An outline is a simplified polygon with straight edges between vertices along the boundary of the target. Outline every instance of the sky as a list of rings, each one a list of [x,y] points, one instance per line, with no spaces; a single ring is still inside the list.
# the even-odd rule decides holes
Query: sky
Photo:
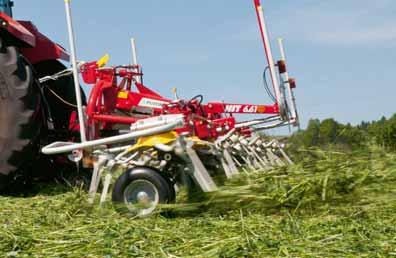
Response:
[[[171,97],[171,87],[177,87],[180,96],[186,99],[202,93],[207,101],[220,101],[242,103],[267,104],[271,103],[264,90],[262,74],[266,63],[252,0],[203,0],[197,1],[175,0],[131,0],[127,1],[83,0],[72,0],[73,16],[77,40],[77,52],[79,60],[89,61],[96,60],[106,53],[111,55],[110,65],[131,63],[130,38],[136,37],[139,63],[144,67],[144,83],[165,96]],[[396,58],[396,1],[392,0],[281,0],[262,0],[275,56],[279,57],[276,42],[277,37],[284,38],[290,76],[297,78],[296,96],[303,128],[310,118],[324,119],[332,117],[341,122],[356,124],[363,120],[367,121],[379,119],[382,115],[389,116],[396,112],[395,62]],[[18,19],[33,21],[42,32],[69,50],[63,0],[51,0],[29,1],[15,0],[14,16]]]

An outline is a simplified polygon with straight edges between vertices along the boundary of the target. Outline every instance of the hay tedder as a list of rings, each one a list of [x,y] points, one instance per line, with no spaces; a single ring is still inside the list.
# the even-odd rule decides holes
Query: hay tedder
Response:
[[[177,188],[183,185],[190,187],[196,186],[204,192],[217,191],[219,182],[224,179],[255,170],[266,171],[276,166],[285,166],[293,163],[284,150],[284,144],[267,138],[259,132],[282,126],[298,126],[298,115],[293,91],[296,86],[295,80],[288,76],[282,40],[279,40],[281,59],[275,64],[272,54],[262,8],[259,0],[254,1],[268,66],[264,71],[265,87],[274,104],[268,105],[210,102],[205,103],[202,94],[189,99],[180,99],[176,91],[171,98],[164,97],[143,84],[141,66],[137,64],[135,44],[132,39],[133,60],[131,65],[107,66],[109,55],[105,56],[98,61],[88,62],[77,62],[71,16],[70,1],[65,1],[70,43],[72,69],[59,69],[50,73],[38,72],[33,84],[37,86],[37,104],[25,112],[28,107],[23,101],[29,93],[14,96],[18,110],[11,110],[13,103],[4,102],[4,97],[0,103],[0,122],[12,121],[17,122],[15,132],[0,131],[1,164],[0,171],[4,176],[25,166],[15,163],[20,154],[34,154],[37,147],[48,157],[67,157],[71,161],[93,170],[89,193],[89,201],[93,203],[102,180],[100,203],[104,202],[112,185],[112,200],[138,216],[144,216],[153,212],[158,204],[175,202]],[[3,135],[10,135],[21,138],[9,155],[5,155],[7,141]],[[79,86],[79,72],[85,84],[93,86],[86,100]],[[22,130],[32,124],[38,127],[36,134],[26,135]],[[20,119],[4,120],[8,113],[21,112]],[[247,121],[236,121],[243,113],[255,117]],[[28,57],[25,66],[31,70],[35,68]],[[271,78],[272,90],[268,85],[266,78],[267,71]],[[4,95],[6,84],[1,82],[0,94]],[[56,45],[59,55],[67,56],[62,49]],[[16,93],[26,86],[15,85]],[[69,108],[58,108],[60,102]],[[40,123],[34,123],[35,118],[40,117]],[[67,80],[68,84],[58,84]],[[31,86],[32,95],[35,87]],[[17,46],[12,51],[18,51]]]

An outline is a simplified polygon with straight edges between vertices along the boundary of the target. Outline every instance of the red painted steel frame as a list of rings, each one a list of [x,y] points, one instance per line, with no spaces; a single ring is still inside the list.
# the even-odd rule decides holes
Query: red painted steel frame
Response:
[[[210,102],[206,104],[201,104],[199,98],[188,101],[182,100],[172,101],[161,96],[161,95],[139,83],[135,78],[143,75],[140,71],[140,67],[136,65],[100,68],[97,62],[93,62],[85,64],[81,67],[81,71],[84,81],[89,84],[94,84],[93,88],[89,97],[86,113],[88,118],[88,127],[95,133],[89,137],[99,138],[101,129],[112,129],[114,125],[119,124],[129,125],[134,123],[140,119],[165,114],[183,114],[185,117],[186,127],[178,129],[178,132],[188,132],[197,136],[202,139],[215,138],[226,133],[235,128],[236,121],[232,114],[258,114],[279,115],[280,111],[279,102],[272,105],[240,104],[216,102]],[[270,67],[273,62],[271,53],[266,38],[265,25],[262,20],[261,13],[261,5],[259,0],[254,0],[257,16],[259,20],[260,30],[264,45],[267,60]],[[245,134],[251,134],[250,128],[240,128],[239,131]],[[274,87],[275,87],[274,78],[274,69],[271,69]],[[133,91],[132,84],[136,87],[137,91]],[[118,83],[118,79],[123,79],[119,82]],[[123,116],[119,114],[126,114]]]
[[[61,47],[49,39],[44,35],[38,31],[38,29],[34,26],[32,22],[28,21],[17,21],[3,12],[0,12],[0,28],[1,28],[7,31],[16,39],[24,43],[24,47],[20,48],[20,51],[24,57],[26,57],[30,63],[35,64],[47,60],[52,60],[61,59],[67,61],[69,60],[69,56],[67,52]]]
[[[130,125],[141,119],[156,115],[160,115],[162,111],[162,105],[171,101],[163,98],[157,93],[153,91],[141,84],[135,83],[138,92],[133,92],[131,88],[134,77],[143,75],[134,71],[134,66],[121,67],[99,68],[96,62],[85,63],[81,68],[81,72],[85,83],[94,84],[88,100],[86,112],[88,119],[88,125],[94,133],[91,138],[100,138],[100,130],[104,129],[111,130],[115,124],[119,124]],[[132,112],[133,108],[146,106],[156,102],[158,106],[150,109],[150,113],[145,115],[141,114],[136,117],[118,115],[116,111]],[[117,82],[120,77],[122,82]]]
[[[28,59],[30,63],[35,64],[43,61],[60,59],[65,61],[69,61],[69,54],[62,47],[57,44],[53,42],[47,37],[38,31],[36,27],[32,22],[28,21],[19,21],[19,23],[23,25],[30,33],[34,35],[35,39],[35,46],[31,48],[24,48],[20,49],[21,53]]]
[[[113,125],[120,124],[129,125],[134,123],[140,119],[165,114],[184,114],[186,121],[186,127],[177,130],[179,133],[184,132],[192,133],[202,139],[216,138],[221,135],[225,134],[235,127],[236,121],[232,114],[278,114],[279,110],[277,104],[271,105],[239,104],[216,102],[210,102],[206,104],[202,104],[196,99],[188,101],[182,100],[172,101],[163,97],[159,94],[134,80],[134,77],[143,75],[139,72],[135,72],[137,67],[131,66],[126,66],[103,68],[99,68],[96,62],[85,63],[81,68],[81,70],[85,83],[94,84],[90,94],[86,111],[88,119],[88,125],[94,129],[95,133],[94,138],[100,137],[100,129],[112,129]],[[120,116],[116,111],[131,112],[133,115]],[[248,135],[250,131],[243,127],[240,131]],[[132,82],[137,87],[135,92],[132,88]],[[226,114],[231,115],[226,118]],[[123,79],[119,82],[118,83],[118,79]]]
[[[36,43],[36,39],[35,36],[20,23],[9,16],[5,13],[4,12],[0,12],[0,18],[2,21],[1,28],[5,29],[6,30],[12,35],[26,44],[31,47],[34,47]]]
[[[232,114],[257,114],[280,115],[279,102],[271,105],[242,104],[215,102],[210,102],[206,104],[200,104],[200,98],[187,101],[181,100],[172,101],[163,97],[156,92],[146,87],[138,82],[134,77],[142,76],[140,66],[135,65],[104,68],[99,68],[97,62],[92,62],[84,65],[81,69],[84,81],[89,84],[94,84],[93,88],[90,95],[86,112],[88,117],[88,126],[91,127],[91,132],[95,131],[95,138],[99,138],[101,129],[111,129],[114,125],[119,124],[130,125],[141,119],[164,114],[183,114],[185,118],[185,127],[175,130],[180,133],[188,133],[197,136],[202,139],[214,139],[229,132],[230,130],[235,129],[236,121]],[[261,5],[259,0],[254,0],[257,16],[259,20],[260,30],[264,45],[267,61],[271,67],[272,59],[265,33],[265,26],[261,20]],[[238,128],[239,132],[245,135],[249,135],[253,132],[250,127]],[[273,84],[275,88],[274,77],[272,73]],[[132,84],[136,87],[135,92],[132,88]],[[125,116],[118,115],[123,112]],[[118,79],[123,79],[119,82],[118,83]],[[270,72],[274,73],[275,69]]]

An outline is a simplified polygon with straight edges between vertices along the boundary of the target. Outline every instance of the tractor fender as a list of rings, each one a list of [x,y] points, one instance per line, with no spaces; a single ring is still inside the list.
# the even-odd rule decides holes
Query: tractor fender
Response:
[[[21,47],[35,47],[36,43],[36,39],[34,35],[20,23],[9,16],[5,13],[4,12],[0,12],[0,29],[2,36],[5,40],[10,41],[16,46]]]
[[[70,56],[69,55],[64,48],[50,40],[49,38],[42,34],[32,22],[28,21],[19,21],[19,23],[23,25],[30,33],[34,35],[35,39],[35,46],[30,48],[21,48],[20,50],[23,55],[28,59],[30,63],[35,64],[43,61],[54,60],[60,59],[64,61],[69,61]]]
[[[12,43],[11,45],[18,47],[20,52],[31,64],[35,64],[44,61],[62,59],[60,60],[69,61],[69,55],[64,48],[50,40],[49,38],[42,34],[32,22],[28,21],[17,21],[3,12],[0,12],[0,33],[5,40]]]

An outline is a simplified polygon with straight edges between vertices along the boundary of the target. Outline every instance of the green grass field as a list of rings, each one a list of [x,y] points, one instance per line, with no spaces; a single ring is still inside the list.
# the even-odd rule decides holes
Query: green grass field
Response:
[[[396,257],[396,156],[377,149],[367,153],[356,153],[350,154],[325,152],[317,150],[303,153],[304,159],[294,166],[265,173],[253,173],[228,183],[219,193],[202,197],[200,201],[191,201],[188,205],[179,204],[174,207],[164,207],[171,210],[166,216],[156,215],[146,219],[133,219],[115,212],[111,206],[99,208],[97,204],[91,208],[86,202],[86,195],[82,190],[56,186],[47,186],[40,188],[40,193],[29,197],[0,197],[0,257],[206,257]]]

